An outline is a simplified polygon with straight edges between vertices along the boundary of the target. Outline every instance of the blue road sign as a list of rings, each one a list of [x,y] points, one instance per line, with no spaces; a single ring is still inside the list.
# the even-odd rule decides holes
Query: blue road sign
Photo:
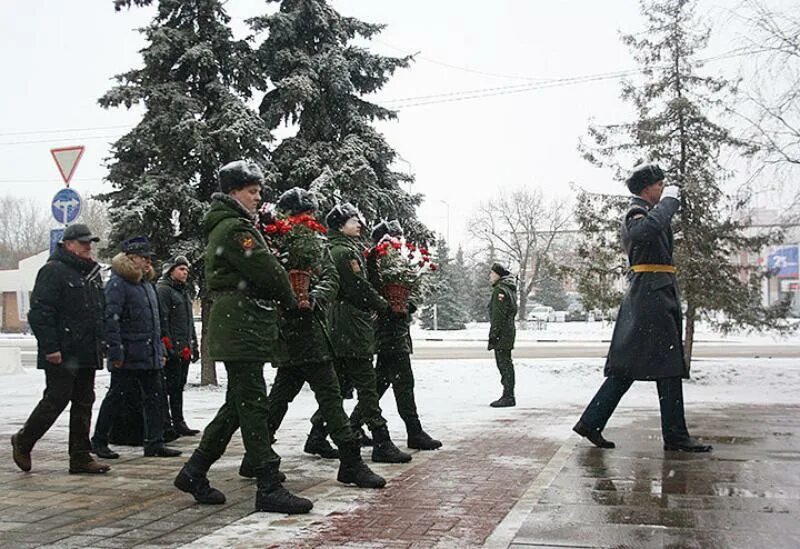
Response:
[[[80,216],[82,203],[80,195],[74,190],[70,188],[63,188],[55,194],[51,202],[51,209],[53,216],[58,222],[66,225],[75,221]]]
[[[64,231],[63,227],[58,229],[50,229],[50,254],[52,255],[56,249],[57,245],[61,240],[63,236]]]

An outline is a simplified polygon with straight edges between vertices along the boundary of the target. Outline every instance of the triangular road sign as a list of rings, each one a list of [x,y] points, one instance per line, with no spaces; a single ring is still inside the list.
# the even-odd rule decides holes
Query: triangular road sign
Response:
[[[74,147],[56,148],[50,151],[55,161],[65,183],[68,187],[71,178],[84,151],[85,146],[72,146]]]

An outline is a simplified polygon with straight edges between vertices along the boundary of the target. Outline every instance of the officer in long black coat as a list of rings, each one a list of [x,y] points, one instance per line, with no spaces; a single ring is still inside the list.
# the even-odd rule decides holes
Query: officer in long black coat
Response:
[[[635,195],[624,217],[621,229],[622,242],[630,264],[629,285],[618,314],[605,367],[606,380],[588,406],[573,430],[600,448],[614,448],[614,443],[605,439],[601,433],[620,400],[635,380],[656,381],[659,397],[664,449],[708,453],[712,448],[689,436],[685,421],[681,379],[690,377],[685,361],[682,340],[682,318],[673,257],[673,234],[669,223],[680,207],[679,188],[675,186],[664,187],[664,173],[656,164],[646,164],[636,168],[626,182],[629,190]]]

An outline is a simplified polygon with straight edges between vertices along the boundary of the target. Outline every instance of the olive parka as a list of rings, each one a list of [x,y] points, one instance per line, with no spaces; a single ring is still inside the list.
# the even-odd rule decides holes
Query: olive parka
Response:
[[[517,301],[517,292],[514,275],[509,275],[499,279],[493,286],[492,294],[489,306],[490,328],[488,343],[488,350],[513,350],[515,342],[516,332],[515,318],[518,310]]]
[[[388,304],[368,280],[363,253],[364,247],[362,242],[358,239],[346,236],[339,231],[332,231],[329,240],[330,255],[339,277],[339,288],[328,313],[331,339],[337,358],[355,357],[372,359],[375,352],[375,341],[374,326],[372,317],[373,313],[384,313],[388,308]]]
[[[208,347],[210,359],[233,362],[281,362],[286,360],[286,342],[280,331],[278,307],[288,310],[297,308],[297,302],[287,274],[277,258],[272,253],[255,225],[253,217],[237,200],[227,194],[214,193],[210,208],[203,220],[203,228],[208,240],[205,255],[205,273],[207,288],[212,300],[208,332]]]

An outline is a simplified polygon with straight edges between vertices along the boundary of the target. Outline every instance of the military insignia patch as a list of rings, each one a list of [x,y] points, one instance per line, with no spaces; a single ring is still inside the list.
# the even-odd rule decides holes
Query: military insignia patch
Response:
[[[505,295],[501,293],[499,294],[498,295],[498,300],[502,301],[503,300],[504,300]]]
[[[360,273],[361,269],[360,265],[358,261],[354,259],[353,258],[350,262],[352,272],[355,273]]]
[[[255,239],[252,236],[246,235],[241,237],[240,241],[241,245],[244,250],[252,250],[256,245]]]

